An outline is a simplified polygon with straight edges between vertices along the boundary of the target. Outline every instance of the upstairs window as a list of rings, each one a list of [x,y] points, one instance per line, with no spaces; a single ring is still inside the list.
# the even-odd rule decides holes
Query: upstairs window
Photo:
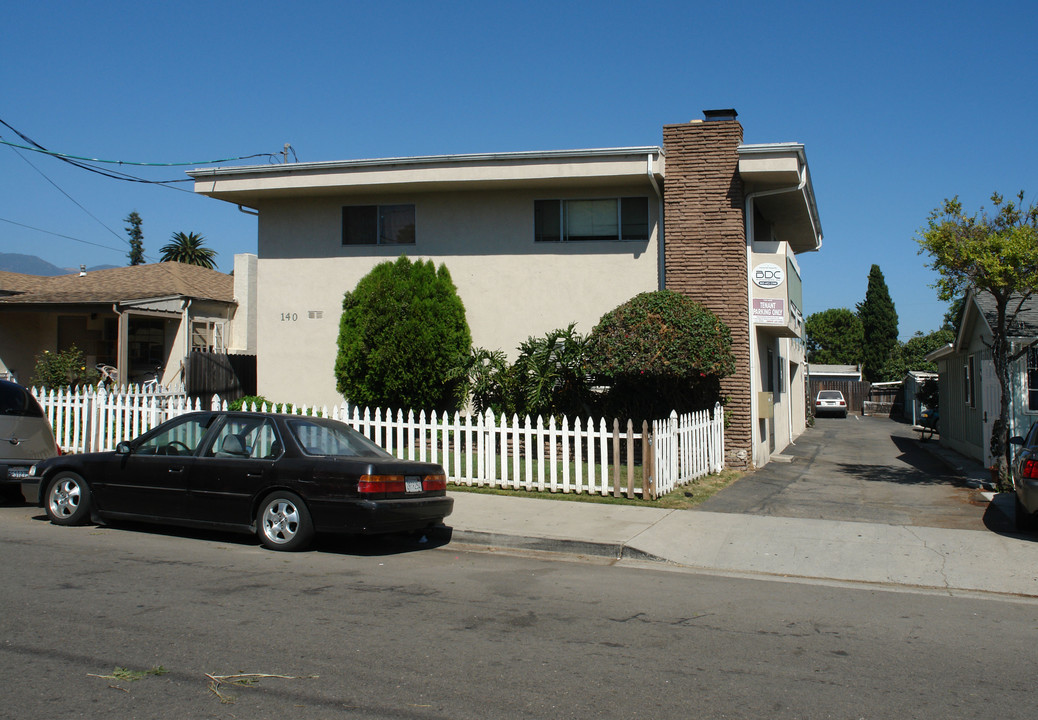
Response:
[[[539,242],[578,241],[646,241],[649,237],[648,197],[627,197],[599,199],[541,200],[535,201],[535,240]]]
[[[415,206],[411,204],[399,204],[396,205],[343,206],[342,245],[372,245],[415,244]]]

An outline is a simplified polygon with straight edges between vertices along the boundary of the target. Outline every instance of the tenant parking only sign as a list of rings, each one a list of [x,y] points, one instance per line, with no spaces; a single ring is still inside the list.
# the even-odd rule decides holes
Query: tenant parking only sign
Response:
[[[754,298],[752,301],[752,322],[755,324],[776,324],[781,325],[785,324],[785,300],[778,298],[773,299],[769,298]]]

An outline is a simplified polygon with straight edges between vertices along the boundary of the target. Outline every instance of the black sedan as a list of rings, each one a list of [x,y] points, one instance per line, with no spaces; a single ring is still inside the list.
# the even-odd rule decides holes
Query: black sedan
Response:
[[[62,456],[37,463],[31,473],[40,480],[38,500],[52,522],[63,526],[111,520],[132,520],[255,533],[263,545],[274,550],[298,550],[306,546],[317,532],[361,534],[419,530],[437,525],[453,510],[453,500],[446,495],[446,473],[441,465],[397,459],[345,424],[325,418],[245,412],[199,412],[181,415],[128,442],[120,443],[114,452]]]

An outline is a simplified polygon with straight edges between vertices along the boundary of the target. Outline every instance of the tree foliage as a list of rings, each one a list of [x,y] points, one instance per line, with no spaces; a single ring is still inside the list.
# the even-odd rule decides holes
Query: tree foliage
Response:
[[[381,263],[359,281],[355,289],[344,296],[335,369],[337,387],[344,397],[355,404],[399,409],[412,408],[447,410],[459,407],[464,397],[464,377],[455,371],[470,351],[471,337],[463,305],[445,265],[436,269],[432,261],[410,261],[405,255],[393,262]]]
[[[216,251],[204,246],[206,238],[193,232],[186,233],[178,232],[173,234],[169,243],[160,249],[161,257],[160,262],[177,262],[205,267],[211,269],[215,269],[215,263]]]
[[[665,416],[673,410],[684,411],[709,407],[722,400],[719,380],[735,372],[735,358],[732,351],[730,330],[715,314],[691,299],[672,290],[641,293],[604,315],[589,336],[586,348],[587,370],[599,383],[609,388],[605,403],[607,413],[639,420]]]
[[[1010,366],[1014,359],[1009,341],[1019,311],[1038,286],[1038,208],[1033,204],[1026,207],[1022,190],[1017,196],[1017,202],[1007,201],[996,192],[991,198],[995,213],[967,213],[956,196],[930,213],[926,227],[920,230],[917,239],[921,252],[930,255],[930,267],[940,275],[935,287],[941,300],[950,301],[971,291],[989,294],[995,301],[996,319],[992,327],[991,351],[993,363],[1000,389],[1000,413],[992,428],[991,449],[1000,470],[1000,477],[1008,479],[1007,464]]]
[[[143,222],[137,211],[133,211],[123,220],[129,224],[125,229],[129,236],[130,250],[128,254],[129,262],[130,266],[144,264],[145,261],[143,249],[143,233],[141,227]]]
[[[925,355],[931,352],[954,342],[955,335],[951,330],[941,329],[924,335],[921,331],[917,331],[913,337],[903,343],[898,344],[885,366],[885,372],[879,381],[900,381],[909,371],[938,372],[936,364],[925,360]]]
[[[833,308],[809,315],[805,322],[805,337],[808,362],[817,364],[860,365],[863,359],[863,327],[860,319],[854,312],[845,308]]]
[[[870,271],[865,300],[857,306],[858,316],[861,322],[863,334],[863,371],[864,379],[871,382],[878,382],[891,371],[886,367],[891,361],[893,354],[898,345],[898,318],[883,275],[878,265],[873,264]]]

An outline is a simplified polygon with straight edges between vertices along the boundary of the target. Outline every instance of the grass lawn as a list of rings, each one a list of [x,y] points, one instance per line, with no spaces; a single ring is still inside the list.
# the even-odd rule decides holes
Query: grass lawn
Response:
[[[448,484],[448,492],[466,492],[578,502],[585,502],[629,505],[670,509],[692,509],[716,493],[733,483],[742,475],[742,471],[726,469],[720,473],[701,477],[695,481],[680,487],[655,501],[651,500],[619,498],[597,494],[582,493],[542,492]]]

